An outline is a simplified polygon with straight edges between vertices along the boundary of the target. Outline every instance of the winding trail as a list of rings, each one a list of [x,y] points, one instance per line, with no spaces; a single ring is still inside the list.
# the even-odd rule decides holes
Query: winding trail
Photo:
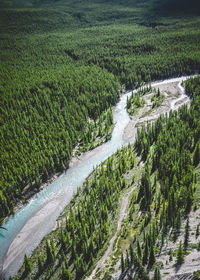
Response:
[[[82,185],[86,177],[91,173],[94,168],[123,146],[134,142],[137,131],[136,125],[140,120],[147,121],[157,118],[163,111],[159,113],[155,112],[152,116],[140,119],[141,116],[136,116],[131,120],[126,111],[126,99],[133,93],[130,91],[121,96],[120,100],[114,110],[114,120],[115,126],[113,131],[111,140],[81,156],[79,160],[71,163],[70,168],[55,181],[46,188],[32,198],[28,205],[23,208],[14,215],[13,214],[3,226],[8,229],[8,232],[0,228],[0,278],[4,277],[7,279],[11,276],[15,275],[23,263],[24,255],[30,256],[32,252],[38,245],[41,241],[43,237],[53,230],[56,226],[56,220],[76,192],[77,188]],[[179,83],[179,91],[181,95],[177,100],[172,95],[171,106],[167,106],[167,113],[171,109],[176,109],[180,106],[189,102],[189,98],[185,95],[185,91],[180,85],[182,81],[191,77],[181,77],[153,83],[152,86],[157,86],[175,83]],[[122,204],[125,208],[121,209],[122,215],[118,223],[119,227],[123,219],[123,213],[126,212],[126,203],[129,199],[125,197]],[[131,124],[131,129],[127,129]],[[177,105],[175,104],[181,102]]]
[[[97,262],[96,266],[89,277],[86,278],[86,280],[92,280],[92,279],[95,275],[98,269],[102,267],[110,254],[111,254],[113,247],[115,241],[120,231],[122,224],[122,222],[127,215],[127,210],[129,203],[129,199],[132,193],[135,189],[137,186],[136,184],[129,192],[125,194],[123,198],[122,198],[120,211],[119,215],[119,219],[117,225],[117,230],[114,235],[111,239],[109,243],[109,245],[106,251],[99,261]]]

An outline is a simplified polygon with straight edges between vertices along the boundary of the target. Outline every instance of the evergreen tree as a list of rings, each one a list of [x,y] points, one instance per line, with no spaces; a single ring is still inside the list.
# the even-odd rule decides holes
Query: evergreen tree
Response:
[[[198,141],[195,148],[193,159],[194,165],[197,166],[199,164],[200,160],[200,141]]]
[[[54,260],[54,256],[52,252],[51,248],[48,241],[46,239],[46,253],[47,257],[46,262],[47,260],[47,265],[51,264]]]
[[[39,273],[41,273],[43,268],[43,256],[41,255],[39,255],[38,260],[38,269]]]
[[[183,263],[184,263],[184,252],[182,244],[182,241],[180,241],[179,246],[177,252],[177,264],[179,265]]]
[[[125,266],[123,253],[121,253],[121,272],[123,273],[125,270]]]
[[[65,264],[63,264],[62,267],[62,275],[61,275],[63,280],[71,280],[72,278],[72,276],[68,268],[65,267]]]
[[[189,223],[189,219],[188,217],[185,228],[184,243],[184,249],[186,250],[188,246],[189,240],[189,232],[190,228]]]
[[[199,234],[199,225],[198,223],[196,230],[196,240],[198,238]]]
[[[170,248],[169,255],[169,261],[171,262],[173,259],[173,253],[171,249]]]
[[[24,258],[25,272],[24,270],[25,275],[26,275],[31,272],[32,268],[30,261],[26,254],[25,254]]]
[[[153,246],[152,245],[150,249],[149,262],[149,267],[152,267],[156,260]]]
[[[53,257],[54,260],[56,256],[55,245],[52,239],[50,242],[51,246],[51,250]]]
[[[142,264],[145,266],[147,264],[149,256],[149,253],[148,240],[146,239],[144,252],[143,253]]]
[[[133,247],[131,243],[129,248],[130,254],[130,259],[131,263],[133,263],[134,257]]]
[[[138,239],[137,240],[137,254],[139,259],[141,259],[142,253],[141,247]]]
[[[128,250],[126,250],[126,267],[129,267],[129,263],[130,265],[129,259]]]
[[[159,267],[156,267],[154,273],[154,275],[153,280],[161,280],[161,276]]]

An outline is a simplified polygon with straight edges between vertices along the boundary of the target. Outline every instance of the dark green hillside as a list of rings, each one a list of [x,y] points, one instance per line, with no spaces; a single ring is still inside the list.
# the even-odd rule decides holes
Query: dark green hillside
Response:
[[[0,113],[0,174],[0,193],[2,209],[0,219],[8,215],[13,211],[13,207],[27,192],[36,190],[43,181],[55,171],[61,171],[66,165],[71,155],[72,149],[84,135],[85,128],[89,118],[98,119],[102,112],[117,102],[119,90],[123,84],[126,88],[135,88],[143,82],[185,74],[189,74],[200,68],[200,18],[188,12],[187,17],[181,13],[175,16],[161,17],[162,11],[158,12],[158,4],[154,1],[101,1],[74,1],[70,0],[44,1],[0,0]]]
[[[41,81],[35,80],[32,86],[12,83],[10,82],[3,87],[0,103],[1,113],[0,117],[1,129],[1,177],[0,181],[1,189],[0,196],[2,209],[1,216],[6,216],[12,208],[14,198],[20,199],[26,189],[31,190],[38,187],[42,181],[46,180],[49,174],[64,169],[71,155],[73,148],[79,139],[87,122],[88,117],[96,119],[100,116],[101,112],[107,108],[109,104],[114,104],[118,98],[118,93],[117,83],[112,75],[96,67],[74,67],[70,65],[64,68],[64,72],[57,72],[55,76],[49,77],[44,74]]]
[[[98,27],[81,30],[78,30],[69,36],[71,42],[68,51],[81,61],[84,61],[88,64],[96,64],[102,68],[106,68],[110,72],[114,73],[118,77],[122,84],[125,84],[127,88],[132,88],[143,81],[147,81],[179,75],[182,73],[190,73],[194,70],[199,68],[200,63],[199,54],[200,32],[198,27],[200,22],[195,20],[192,22],[185,19],[183,23],[175,23],[165,26],[159,25],[155,28],[138,25],[113,25],[109,27]]]
[[[191,14],[198,14],[200,10],[200,4],[198,0],[190,0],[192,1],[184,0],[160,0],[155,0],[153,8],[158,12],[159,12],[167,14],[173,13],[171,14],[183,13],[183,12]]]

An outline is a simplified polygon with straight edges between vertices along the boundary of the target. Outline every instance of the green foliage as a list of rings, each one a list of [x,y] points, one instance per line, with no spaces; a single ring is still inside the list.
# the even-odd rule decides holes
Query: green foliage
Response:
[[[159,267],[156,267],[154,273],[154,275],[153,280],[161,280],[162,279],[161,276]]]
[[[133,260],[134,269],[137,271],[138,279],[148,280],[150,279],[147,273],[146,272],[144,267],[139,259],[135,256],[134,255]]]
[[[142,263],[144,267],[148,262],[149,256],[149,246],[148,241],[146,238],[145,245],[145,249],[144,247],[142,262]]]
[[[93,149],[97,146],[110,139],[111,137],[113,126],[113,118],[112,109],[110,108],[106,110],[97,118],[99,119],[95,120],[90,119],[87,124],[85,130],[85,132],[84,130],[78,145],[78,149],[75,154],[80,154],[86,151]]]
[[[65,280],[71,280],[72,278],[72,276],[70,272],[65,266],[63,263],[62,270],[62,279]]]
[[[41,255],[39,255],[38,260],[38,270],[39,274],[42,272],[44,264],[43,260],[43,256]]]
[[[141,245],[140,247],[140,243],[137,239],[137,255],[140,260],[141,258],[142,254]]]
[[[171,249],[170,248],[169,255],[169,261],[171,262],[173,259],[173,253]]]
[[[125,270],[125,266],[123,253],[121,253],[121,272],[123,273]]]
[[[0,128],[1,138],[0,148],[1,152],[1,162],[0,169],[2,175],[0,179],[0,200],[2,207],[1,218],[9,214],[13,207],[13,203],[27,192],[38,188],[42,181],[45,181],[54,171],[58,172],[66,168],[67,162],[71,156],[73,147],[76,145],[84,131],[88,117],[95,119],[108,107],[108,103],[113,104],[117,101],[118,97],[117,89],[114,77],[112,83],[109,74],[95,67],[83,67],[77,68],[73,66],[67,66],[68,72],[64,72],[62,77],[58,81],[55,76],[54,82],[47,80],[37,84],[29,88],[15,85],[15,90],[12,83],[6,85],[8,92],[2,89],[2,93],[1,104],[2,112],[0,116],[1,130]],[[109,133],[112,116],[107,112],[105,127],[102,133]],[[68,84],[63,82],[68,79]],[[11,94],[13,90],[16,94]]]
[[[2,0],[0,4],[2,8],[0,15],[0,74],[1,80],[0,89],[1,95],[0,108],[0,134],[1,138],[0,147],[1,155],[0,162],[0,196],[1,212],[0,219],[11,214],[18,200],[27,197],[30,191],[37,191],[41,183],[55,172],[59,172],[66,168],[74,147],[81,142],[81,152],[90,149],[96,146],[94,139],[96,135],[90,134],[89,118],[92,124],[100,117],[101,113],[117,102],[118,96],[119,83],[129,88],[136,88],[144,82],[176,75],[183,73],[190,73],[199,68],[200,24],[199,19],[195,17],[190,18],[180,17],[180,23],[175,19],[161,18],[156,14],[152,14],[153,0],[141,3],[137,1],[82,1],[46,1]],[[105,134],[108,140],[110,136],[109,125],[99,129],[99,134]],[[145,148],[144,157],[148,153],[149,143],[144,143]],[[136,102],[137,106],[143,105],[139,98]]]
[[[87,38],[85,38],[85,34],[80,31],[72,34],[73,42],[69,49],[81,60],[85,60],[88,63],[94,63],[104,68],[113,73],[118,77],[122,84],[125,84],[128,89],[140,86],[145,81],[150,81],[180,74],[181,73],[191,73],[191,69],[198,68],[199,64],[198,52],[194,37],[198,40],[197,29],[191,31],[193,35],[189,35],[189,26],[184,19],[181,29],[174,23],[173,27],[166,26],[160,26],[154,29],[135,25],[114,25],[109,27],[109,29],[105,27],[89,29]],[[84,42],[81,49],[77,45],[81,38]],[[94,42],[94,34],[98,35]],[[187,44],[182,46],[181,41]],[[190,45],[190,51],[187,49]],[[185,26],[187,31],[182,27]]]
[[[189,242],[189,232],[190,228],[189,224],[189,220],[188,218],[186,224],[185,228],[184,243],[184,249],[186,252]]]
[[[49,244],[49,241],[47,239],[46,244],[46,257],[47,255],[46,260],[46,264],[49,265],[50,265],[54,262],[55,258],[55,247]],[[50,242],[52,244],[53,241]]]
[[[151,99],[152,102],[153,100],[152,109],[156,108],[160,106],[164,100],[164,96],[160,94],[160,90],[158,88],[156,95],[155,93]]]
[[[194,280],[199,280],[200,278],[200,270],[199,270],[195,272],[194,271],[193,278],[194,276]]]
[[[193,161],[196,167],[199,163],[200,161],[200,140],[199,140],[196,145],[195,148],[194,152]]]
[[[200,233],[199,232],[199,227],[200,225],[198,223],[196,230],[196,237],[197,239]]]
[[[0,75],[1,79],[0,90],[1,95],[0,106],[0,201],[1,209],[0,220],[11,214],[17,201],[31,191],[36,191],[39,187],[52,173],[61,171],[66,168],[74,147],[79,143],[83,152],[95,146],[94,139],[97,135],[92,133],[94,123],[99,136],[103,134],[109,139],[112,114],[102,113],[116,103],[119,97],[120,84],[132,89],[148,82],[177,75],[192,73],[200,67],[200,24],[199,17],[179,17],[161,18],[156,8],[170,6],[170,1],[157,1],[119,0],[51,1],[1,0],[0,27],[1,32],[0,49]],[[171,112],[169,118],[160,117],[157,122],[138,132],[135,147],[145,161],[148,157],[150,149],[153,145],[153,164],[152,171],[146,163],[146,169],[143,175],[138,199],[140,203],[141,210],[148,211],[154,199],[153,187],[149,177],[151,172],[157,171],[160,184],[160,201],[157,205],[157,212],[161,211],[160,222],[163,236],[168,225],[180,229],[181,214],[190,210],[193,201],[194,189],[193,184],[194,165],[199,164],[199,139],[200,135],[199,108],[200,101],[199,96],[200,78],[185,82],[186,90],[191,97],[192,103],[190,110],[185,107],[178,112]],[[91,183],[85,184],[85,189],[77,207],[73,207],[66,219],[66,225],[57,232],[57,239],[46,243],[44,255],[38,261],[38,270],[47,278],[54,274],[56,280],[62,275],[72,274],[79,280],[92,263],[107,239],[111,221],[115,215],[120,192],[126,185],[123,175],[128,169],[134,167],[135,159],[134,154],[123,148],[113,172],[114,160],[110,158],[105,169],[102,164],[100,173],[95,175]],[[148,279],[140,259],[132,255],[133,262],[141,279]],[[151,232],[144,243],[147,257],[155,241]],[[143,106],[142,94],[133,101],[133,106],[137,107]],[[162,100],[157,92],[153,106],[159,106]],[[182,7],[187,11],[188,6],[184,0]],[[100,118],[106,114],[105,126]],[[160,14],[171,10],[162,8]],[[146,224],[151,219],[151,215],[147,215]],[[138,255],[145,255],[139,248]],[[127,108],[132,106],[128,100]],[[144,262],[148,264],[148,257]],[[44,266],[46,260],[48,268]],[[175,6],[180,2],[176,0]]]
[[[192,105],[189,110],[185,106],[178,111],[180,112],[170,112],[169,118],[161,117],[154,123],[144,128],[144,127],[138,132],[135,146],[138,152],[142,154],[145,159],[151,145],[154,145],[153,154],[152,173],[156,170],[158,171],[158,179],[160,182],[160,187],[161,195],[166,202],[163,208],[162,220],[162,224],[172,226],[178,229],[180,228],[180,223],[181,209],[187,213],[191,208],[194,196],[194,184],[195,180],[193,163],[191,159],[194,147],[190,145],[195,142],[196,136],[199,132],[198,128],[199,126],[198,120],[199,108],[197,104],[198,97],[192,99]],[[145,198],[145,190],[150,190],[151,188],[144,187],[139,191],[143,193],[138,197],[141,199]],[[145,205],[142,199],[141,201],[141,206]],[[151,195],[148,196],[150,203]],[[142,184],[149,186],[149,184]],[[145,201],[148,202],[147,198]]]
[[[132,92],[132,93],[130,97],[131,98],[127,98],[127,110],[130,115],[132,115],[136,114],[137,110],[138,109],[144,106],[145,102],[145,101],[141,96],[150,92],[151,91],[151,87],[144,87],[146,88],[142,88],[135,93]]]
[[[200,242],[198,242],[197,246],[197,250],[200,251]]]
[[[138,200],[140,200],[141,209],[142,211],[146,211],[148,210],[151,203],[152,195],[151,183],[150,178],[150,173],[148,165],[148,163],[145,167],[145,171],[142,175],[140,189],[138,195]]]
[[[31,272],[32,268],[32,267],[29,259],[26,255],[25,253],[24,260],[24,266],[25,266],[24,270],[24,274],[26,275]]]
[[[184,252],[182,244],[182,241],[180,241],[179,246],[177,252],[177,264],[180,265],[183,263],[184,263]]]
[[[141,178],[141,184],[138,193],[137,201],[143,214],[140,231],[144,233],[144,240],[137,241],[135,246],[137,250],[140,246],[144,246],[142,260],[144,266],[149,265],[150,268],[155,262],[155,257],[154,253],[155,243],[158,238],[161,249],[167,236],[167,232],[171,227],[174,232],[174,238],[176,239],[180,230],[182,217],[189,212],[193,203],[195,191],[195,186],[197,182],[195,174],[195,164],[192,159],[196,151],[196,146],[199,140],[199,117],[200,112],[199,101],[200,78],[186,80],[185,86],[191,98],[191,108],[184,106],[177,112],[170,112],[168,117],[161,116],[156,122],[141,128],[138,132],[135,144],[136,151],[145,159],[144,171]],[[185,225],[184,247],[181,242],[177,251],[177,264],[182,264],[184,261],[184,256],[189,244],[189,218]],[[152,220],[159,216],[159,224]],[[170,250],[170,262],[173,258],[173,254]],[[196,237],[200,233],[197,226],[196,233]],[[130,211],[134,210],[131,204]],[[151,148],[151,154],[147,153]]]
[[[150,268],[151,267],[152,267],[156,260],[154,251],[154,247],[152,246],[151,245],[149,259],[149,264],[148,262]]]

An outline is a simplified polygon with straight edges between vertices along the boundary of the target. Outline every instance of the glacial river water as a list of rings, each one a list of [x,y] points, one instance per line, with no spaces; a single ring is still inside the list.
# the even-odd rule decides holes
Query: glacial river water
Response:
[[[127,144],[127,140],[123,139],[124,128],[128,125],[130,119],[126,111],[126,103],[127,97],[131,95],[131,91],[121,96],[119,101],[114,110],[114,121],[115,125],[113,131],[111,140],[97,148],[84,154],[76,163],[45,189],[36,194],[27,205],[16,213],[15,215],[11,216],[3,226],[7,228],[8,232],[0,228],[0,274],[7,278],[11,275],[15,274],[23,263],[24,254],[30,255],[45,235],[49,233],[55,227],[55,223],[57,218],[64,208],[69,202],[79,186],[81,186],[85,179],[92,171],[95,167],[115,152],[122,146]],[[177,78],[155,83],[156,85],[174,82],[180,82],[188,77],[180,77],[182,78]],[[134,141],[133,137],[132,139],[127,139],[131,142]]]

